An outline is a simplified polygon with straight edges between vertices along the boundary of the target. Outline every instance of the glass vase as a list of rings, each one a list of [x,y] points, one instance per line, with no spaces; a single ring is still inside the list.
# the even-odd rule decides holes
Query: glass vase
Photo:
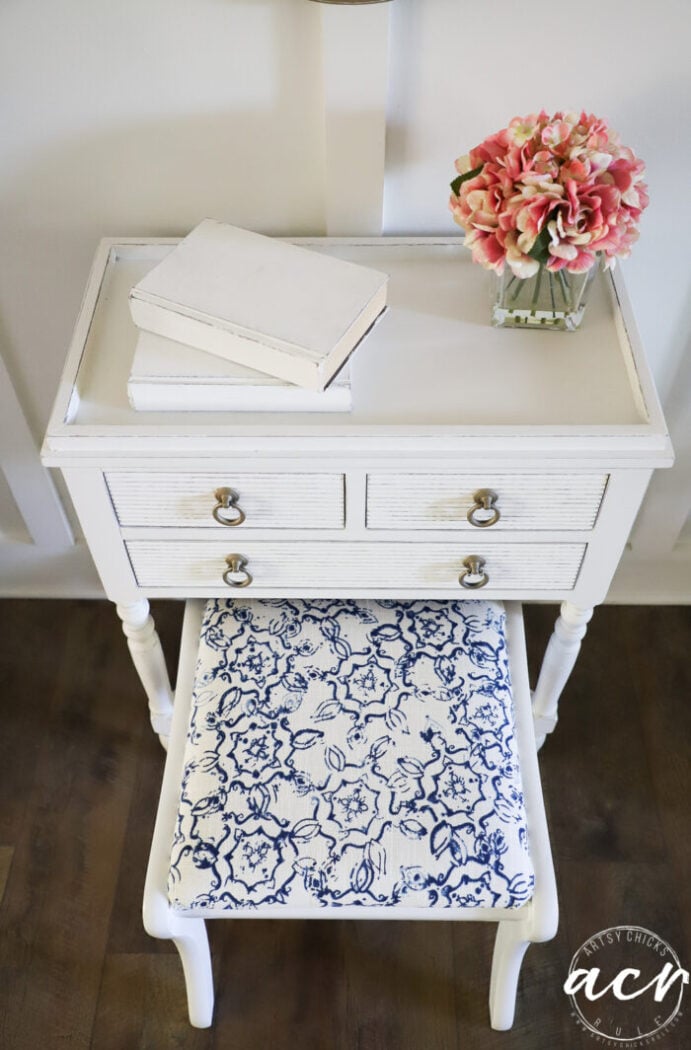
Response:
[[[505,266],[504,273],[497,276],[497,288],[492,311],[492,323],[498,327],[523,328],[559,331],[574,331],[579,327],[585,311],[587,296],[597,269],[597,263],[584,273],[572,273],[564,269],[553,273],[542,265],[533,277],[521,279],[514,276],[509,267]]]

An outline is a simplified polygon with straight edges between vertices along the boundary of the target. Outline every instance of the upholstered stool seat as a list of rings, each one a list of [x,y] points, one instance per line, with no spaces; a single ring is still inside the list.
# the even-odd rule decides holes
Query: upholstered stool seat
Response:
[[[145,893],[144,918],[149,933],[175,939],[184,965],[192,1024],[210,1025],[214,991],[203,919],[263,917],[480,919],[499,923],[490,991],[490,1018],[497,1029],[512,1025],[519,966],[529,941],[551,938],[556,930],[556,895],[536,757],[520,609],[489,601],[335,599],[243,599],[188,603],[170,744]]]
[[[498,602],[305,600],[210,601],[205,609],[187,739],[168,894],[174,908],[213,916],[233,909],[381,905],[406,908],[515,907],[527,902],[534,883],[516,744],[503,608]]]

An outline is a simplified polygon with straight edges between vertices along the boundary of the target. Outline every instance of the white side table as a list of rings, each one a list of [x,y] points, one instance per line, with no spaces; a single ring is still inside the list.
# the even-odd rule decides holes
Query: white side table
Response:
[[[620,276],[599,275],[581,331],[570,335],[492,329],[486,278],[456,238],[380,238],[376,239],[300,239],[300,243],[390,272],[390,312],[351,361],[354,408],[350,414],[138,413],[128,407],[126,385],[137,333],[126,305],[129,288],[176,243],[170,240],[104,240],[97,253],[43,447],[43,462],[62,471],[107,595],[117,605],[134,661],[149,698],[152,725],[165,741],[169,731],[172,694],[147,599],[226,596],[245,583],[242,594],[263,597],[314,596],[432,597],[468,596],[563,603],[533,696],[539,740],[555,726],[558,698],[575,661],[593,607],[604,599],[653,470],[672,464],[670,440]],[[245,517],[240,525],[224,524],[213,514],[221,487],[232,487]]]

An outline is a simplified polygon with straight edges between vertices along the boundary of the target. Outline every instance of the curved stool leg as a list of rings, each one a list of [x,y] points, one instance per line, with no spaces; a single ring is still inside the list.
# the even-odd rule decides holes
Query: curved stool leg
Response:
[[[191,601],[186,604],[181,643],[181,652],[169,750],[167,755],[146,876],[143,899],[143,925],[150,936],[174,941],[182,963],[187,994],[189,1018],[192,1025],[201,1028],[209,1027],[212,1022],[214,999],[211,959],[205,923],[201,917],[186,918],[174,912],[168,901],[167,886],[170,861],[170,845],[173,839],[185,740],[185,729],[189,711],[198,639],[203,609],[201,603]]]
[[[180,919],[171,923],[173,939],[180,956],[184,973],[190,1022],[194,1027],[203,1028],[211,1027],[214,1005],[214,994],[211,959],[205,923],[202,919]]]
[[[493,956],[490,984],[489,1006],[491,1027],[496,1030],[509,1030],[513,1025],[519,975],[523,958],[530,943],[524,923],[510,920],[498,923]]]
[[[156,863],[158,859],[152,855],[145,885],[143,907],[143,921],[145,930],[150,936],[161,939],[172,939],[179,953],[184,973],[190,1022],[194,1027],[205,1028],[211,1026],[214,1006],[214,996],[211,957],[205,924],[202,918],[183,918],[173,913],[164,894],[155,887]]]

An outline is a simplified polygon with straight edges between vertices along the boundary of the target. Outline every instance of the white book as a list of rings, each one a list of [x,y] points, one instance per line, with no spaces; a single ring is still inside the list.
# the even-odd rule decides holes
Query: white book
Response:
[[[142,411],[237,411],[346,412],[352,408],[349,363],[345,364],[325,391],[311,391],[149,332],[140,331],[128,381],[128,398],[133,408]]]
[[[386,306],[388,274],[286,242],[206,218],[130,291],[130,307],[133,319],[140,328],[312,390],[323,390]]]

